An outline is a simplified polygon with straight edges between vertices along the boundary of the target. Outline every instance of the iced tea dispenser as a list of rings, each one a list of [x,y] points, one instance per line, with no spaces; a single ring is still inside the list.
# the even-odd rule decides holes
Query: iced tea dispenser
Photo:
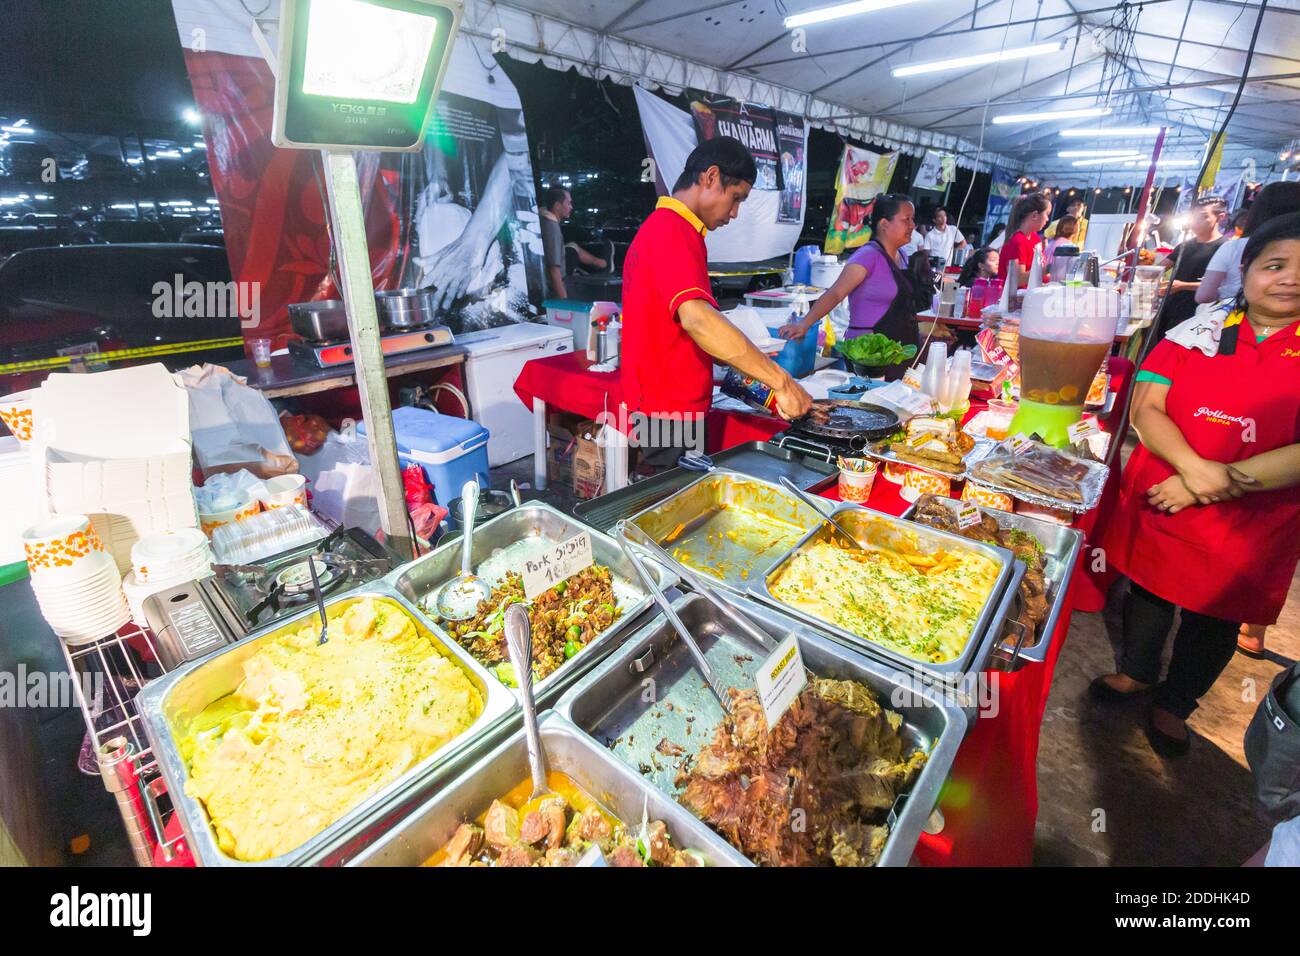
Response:
[[[1025,293],[1020,322],[1019,361],[1021,368],[1021,390],[1019,406],[1008,433],[1037,434],[1048,444],[1063,448],[1069,445],[1068,427],[1081,418],[1088,390],[1112,346],[1119,320],[1119,297],[1111,288],[1055,283]]]

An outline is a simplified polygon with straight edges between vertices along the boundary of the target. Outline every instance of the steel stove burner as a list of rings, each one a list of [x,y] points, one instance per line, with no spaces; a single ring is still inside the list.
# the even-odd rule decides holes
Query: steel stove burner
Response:
[[[285,566],[272,574],[271,587],[277,589],[284,598],[313,597],[313,588],[308,560],[315,561],[317,578],[322,593],[328,593],[342,581],[345,575],[339,561],[331,554],[324,554]]]

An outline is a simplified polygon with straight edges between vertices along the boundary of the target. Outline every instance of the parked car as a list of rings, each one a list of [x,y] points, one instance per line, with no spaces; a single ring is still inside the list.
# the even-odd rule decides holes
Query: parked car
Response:
[[[241,336],[238,314],[188,316],[176,313],[173,289],[179,283],[230,283],[231,275],[225,249],[199,244],[161,243],[62,246],[21,250],[0,264],[0,395],[32,387],[44,379],[49,371],[3,372],[4,364],[66,355],[166,345]],[[212,350],[184,351],[156,357],[145,355],[134,361],[114,362],[114,366],[159,360],[173,370],[200,362],[227,362],[243,357],[242,345]],[[161,302],[157,283],[165,283],[170,301]]]

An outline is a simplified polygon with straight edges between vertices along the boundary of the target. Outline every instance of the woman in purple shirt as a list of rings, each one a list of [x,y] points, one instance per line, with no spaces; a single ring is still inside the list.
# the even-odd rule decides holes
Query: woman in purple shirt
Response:
[[[876,198],[871,215],[872,240],[853,254],[832,286],[817,299],[803,318],[781,327],[778,334],[787,339],[799,340],[844,299],[848,298],[850,318],[846,339],[878,331],[904,344],[919,344],[912,283],[899,254],[900,248],[910,242],[914,229],[914,206],[905,195],[885,194]]]

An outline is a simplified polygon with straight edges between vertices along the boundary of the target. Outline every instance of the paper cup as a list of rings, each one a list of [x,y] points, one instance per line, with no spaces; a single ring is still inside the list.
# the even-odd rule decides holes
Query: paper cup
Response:
[[[961,500],[973,502],[978,505],[1006,512],[1011,512],[1015,502],[1009,495],[981,487],[967,480],[962,491]]]
[[[209,513],[199,512],[201,530],[210,537],[213,531],[218,527],[242,521],[260,512],[260,503],[255,500],[238,507],[222,511]]]
[[[22,540],[29,571],[34,575],[48,571],[82,569],[87,558],[94,553],[104,553],[106,549],[85,515],[58,516],[31,526],[22,533]]]
[[[898,485],[902,485],[908,472],[911,470],[907,465],[890,461],[885,463],[883,471],[883,476],[886,480]]]
[[[923,494],[932,494],[944,497],[951,497],[951,480],[947,478],[925,472],[918,469],[908,469],[899,495],[905,500],[913,503]]]
[[[32,439],[34,428],[34,421],[31,403],[35,390],[28,390],[10,394],[0,399],[0,418],[22,446],[26,446]]]
[[[295,474],[274,477],[263,482],[263,491],[259,496],[259,501],[266,510],[273,510],[294,504],[306,507],[307,503],[305,487],[306,481],[304,476]]]
[[[878,467],[875,461],[867,461],[864,470],[860,471],[849,469],[841,468],[839,474],[838,491],[842,500],[847,502],[860,503],[866,502],[870,497]]]

